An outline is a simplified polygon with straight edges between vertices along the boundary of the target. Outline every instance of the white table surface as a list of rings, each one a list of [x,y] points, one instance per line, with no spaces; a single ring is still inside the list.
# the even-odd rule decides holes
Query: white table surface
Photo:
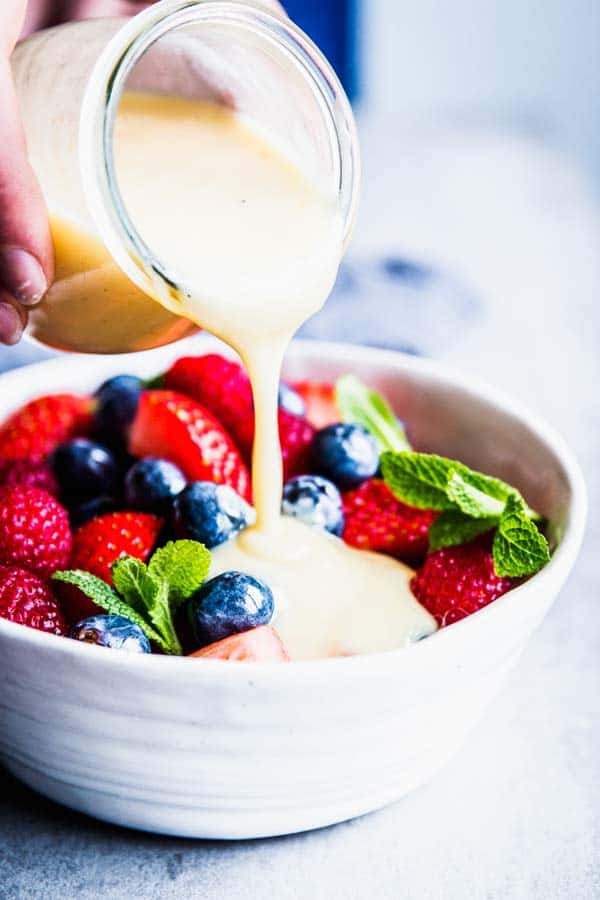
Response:
[[[365,198],[351,258],[364,260],[383,253],[412,254],[448,268],[465,281],[481,302],[480,314],[448,332],[448,341],[440,340],[437,354],[518,395],[565,433],[584,465],[590,493],[591,516],[586,544],[574,575],[500,695],[458,757],[429,785],[384,811],[335,827],[299,836],[231,844],[170,839],[120,830],[65,811],[0,775],[0,898],[71,898],[249,900],[300,898],[378,898],[382,900],[591,900],[600,896],[600,594],[596,572],[600,537],[600,425],[598,344],[600,336],[600,211],[590,185],[562,157],[524,138],[465,132],[408,136],[393,125],[364,124]]]

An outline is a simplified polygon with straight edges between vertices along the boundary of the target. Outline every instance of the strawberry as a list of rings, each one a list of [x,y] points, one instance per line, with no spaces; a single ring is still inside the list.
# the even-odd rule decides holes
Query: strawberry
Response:
[[[396,499],[388,487],[382,480],[374,478],[365,482],[357,488],[342,495],[345,523],[343,538],[347,543],[360,549],[382,552],[410,563],[420,562],[425,557],[428,547],[428,529],[437,516],[433,511],[413,508]]]
[[[66,626],[61,611],[49,586],[36,575],[22,568],[0,566],[0,616],[10,621],[46,632],[61,635],[66,632]]]
[[[328,382],[305,381],[292,384],[292,388],[302,397],[306,407],[306,419],[317,429],[339,422],[341,418],[336,402],[335,391],[335,385]]]
[[[58,498],[60,490],[52,469],[46,462],[34,459],[22,459],[16,460],[0,461],[0,487],[7,487],[19,484],[31,487],[40,488]]]
[[[110,513],[94,518],[80,527],[74,532],[70,568],[83,569],[111,584],[112,580],[110,565],[118,558],[124,555],[133,556],[145,562],[149,557],[156,542],[162,526],[162,520],[153,514],[126,511]]]
[[[187,395],[200,403],[219,420],[232,437],[246,463],[250,464],[254,434],[254,412],[251,386],[247,373],[239,363],[216,354],[208,354],[203,356],[182,358],[176,361],[164,377],[164,386]],[[305,418],[293,414],[287,410],[279,408],[279,432],[286,479],[307,471],[307,447],[315,431]]]
[[[218,419],[232,437],[246,461],[250,460],[254,430],[254,417],[252,391],[249,378],[241,364],[217,354],[207,354],[202,356],[183,357],[177,360],[164,376],[164,387],[185,394],[201,404]]]
[[[99,516],[85,523],[74,532],[72,550],[69,568],[85,570],[112,585],[111,564],[118,558],[124,555],[129,555],[146,562],[156,543],[163,523],[161,519],[151,514],[127,511],[111,513]],[[61,584],[59,589],[66,616],[70,623],[102,611],[76,587],[66,584]]]
[[[496,576],[488,539],[483,538],[458,546],[444,548],[431,553],[411,581],[411,588],[416,598],[436,619],[440,626],[449,625],[477,611],[508,591],[514,584],[513,579]]]
[[[0,489],[0,564],[11,566],[22,566],[43,576],[47,576],[66,565],[70,556],[72,538],[69,523],[68,513],[54,497],[42,489],[20,485]]]
[[[40,397],[31,401],[10,415],[0,427],[0,458],[4,460],[29,459],[40,459],[52,451],[57,445],[74,436],[87,433],[91,427],[92,415],[92,402],[90,398],[76,396],[69,394],[59,394]]]
[[[179,466],[189,480],[204,480],[231,486],[246,500],[250,500],[250,476],[246,466],[231,438],[217,419],[201,404],[177,392],[164,390],[152,390],[143,393],[130,431],[129,450],[133,456],[153,456],[167,459]]]
[[[278,634],[271,626],[263,625],[242,633],[238,633],[206,646],[190,655],[195,658],[207,658],[234,661],[261,662],[289,662],[289,657]]]

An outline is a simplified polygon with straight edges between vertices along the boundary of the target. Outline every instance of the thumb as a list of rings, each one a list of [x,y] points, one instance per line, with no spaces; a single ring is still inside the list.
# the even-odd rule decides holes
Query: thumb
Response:
[[[42,193],[28,160],[23,130],[20,121],[9,62],[4,56],[0,61],[0,342],[15,343],[19,340],[27,319],[26,307],[38,302],[45,292],[53,276],[53,252],[46,209]]]

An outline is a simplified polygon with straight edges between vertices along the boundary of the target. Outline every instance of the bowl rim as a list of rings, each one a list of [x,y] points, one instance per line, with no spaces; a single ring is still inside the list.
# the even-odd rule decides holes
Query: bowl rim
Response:
[[[288,680],[298,674],[305,678],[317,677],[326,673],[328,677],[350,677],[380,674],[417,659],[422,662],[446,649],[451,651],[469,631],[475,631],[483,620],[502,617],[531,593],[545,588],[550,591],[562,586],[576,559],[583,537],[587,513],[587,496],[584,478],[578,461],[562,436],[540,416],[520,401],[469,372],[462,371],[444,362],[411,355],[398,351],[349,343],[294,339],[287,351],[300,360],[317,355],[328,362],[347,362],[350,354],[354,362],[372,362],[375,353],[379,365],[398,372],[414,371],[434,382],[442,382],[469,395],[489,403],[505,413],[524,422],[558,461],[565,475],[570,494],[567,522],[562,538],[549,563],[535,575],[477,612],[431,635],[425,640],[387,651],[346,657],[281,662],[252,662],[223,666],[221,660],[195,658],[192,666],[190,657],[172,657],[155,654],[106,653],[105,649],[46,633],[0,618],[0,634],[30,647],[55,648],[80,659],[86,658],[113,668],[149,667],[190,679],[221,673],[218,677],[256,681],[262,677]],[[200,334],[154,351],[101,357],[124,366],[129,362],[139,367],[139,362],[198,350],[198,346],[233,354],[211,335]],[[62,354],[56,357],[0,374],[0,384],[26,370],[40,373],[39,383],[44,384],[43,373],[53,369],[72,369],[74,363],[83,366],[91,360],[86,354]]]

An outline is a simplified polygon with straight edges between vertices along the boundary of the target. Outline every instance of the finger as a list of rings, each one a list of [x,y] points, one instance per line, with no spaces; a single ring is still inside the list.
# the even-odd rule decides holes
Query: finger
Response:
[[[19,118],[9,65],[6,60],[0,60],[0,168],[0,290],[13,297],[19,304],[30,305],[39,301],[45,292],[53,276],[53,252],[46,208],[41,191],[28,160],[24,136]],[[9,318],[9,313],[5,311],[4,319]]]
[[[12,297],[5,292],[0,291],[0,343],[11,345],[16,344],[20,339],[27,322],[27,313],[20,304],[16,303]]]

